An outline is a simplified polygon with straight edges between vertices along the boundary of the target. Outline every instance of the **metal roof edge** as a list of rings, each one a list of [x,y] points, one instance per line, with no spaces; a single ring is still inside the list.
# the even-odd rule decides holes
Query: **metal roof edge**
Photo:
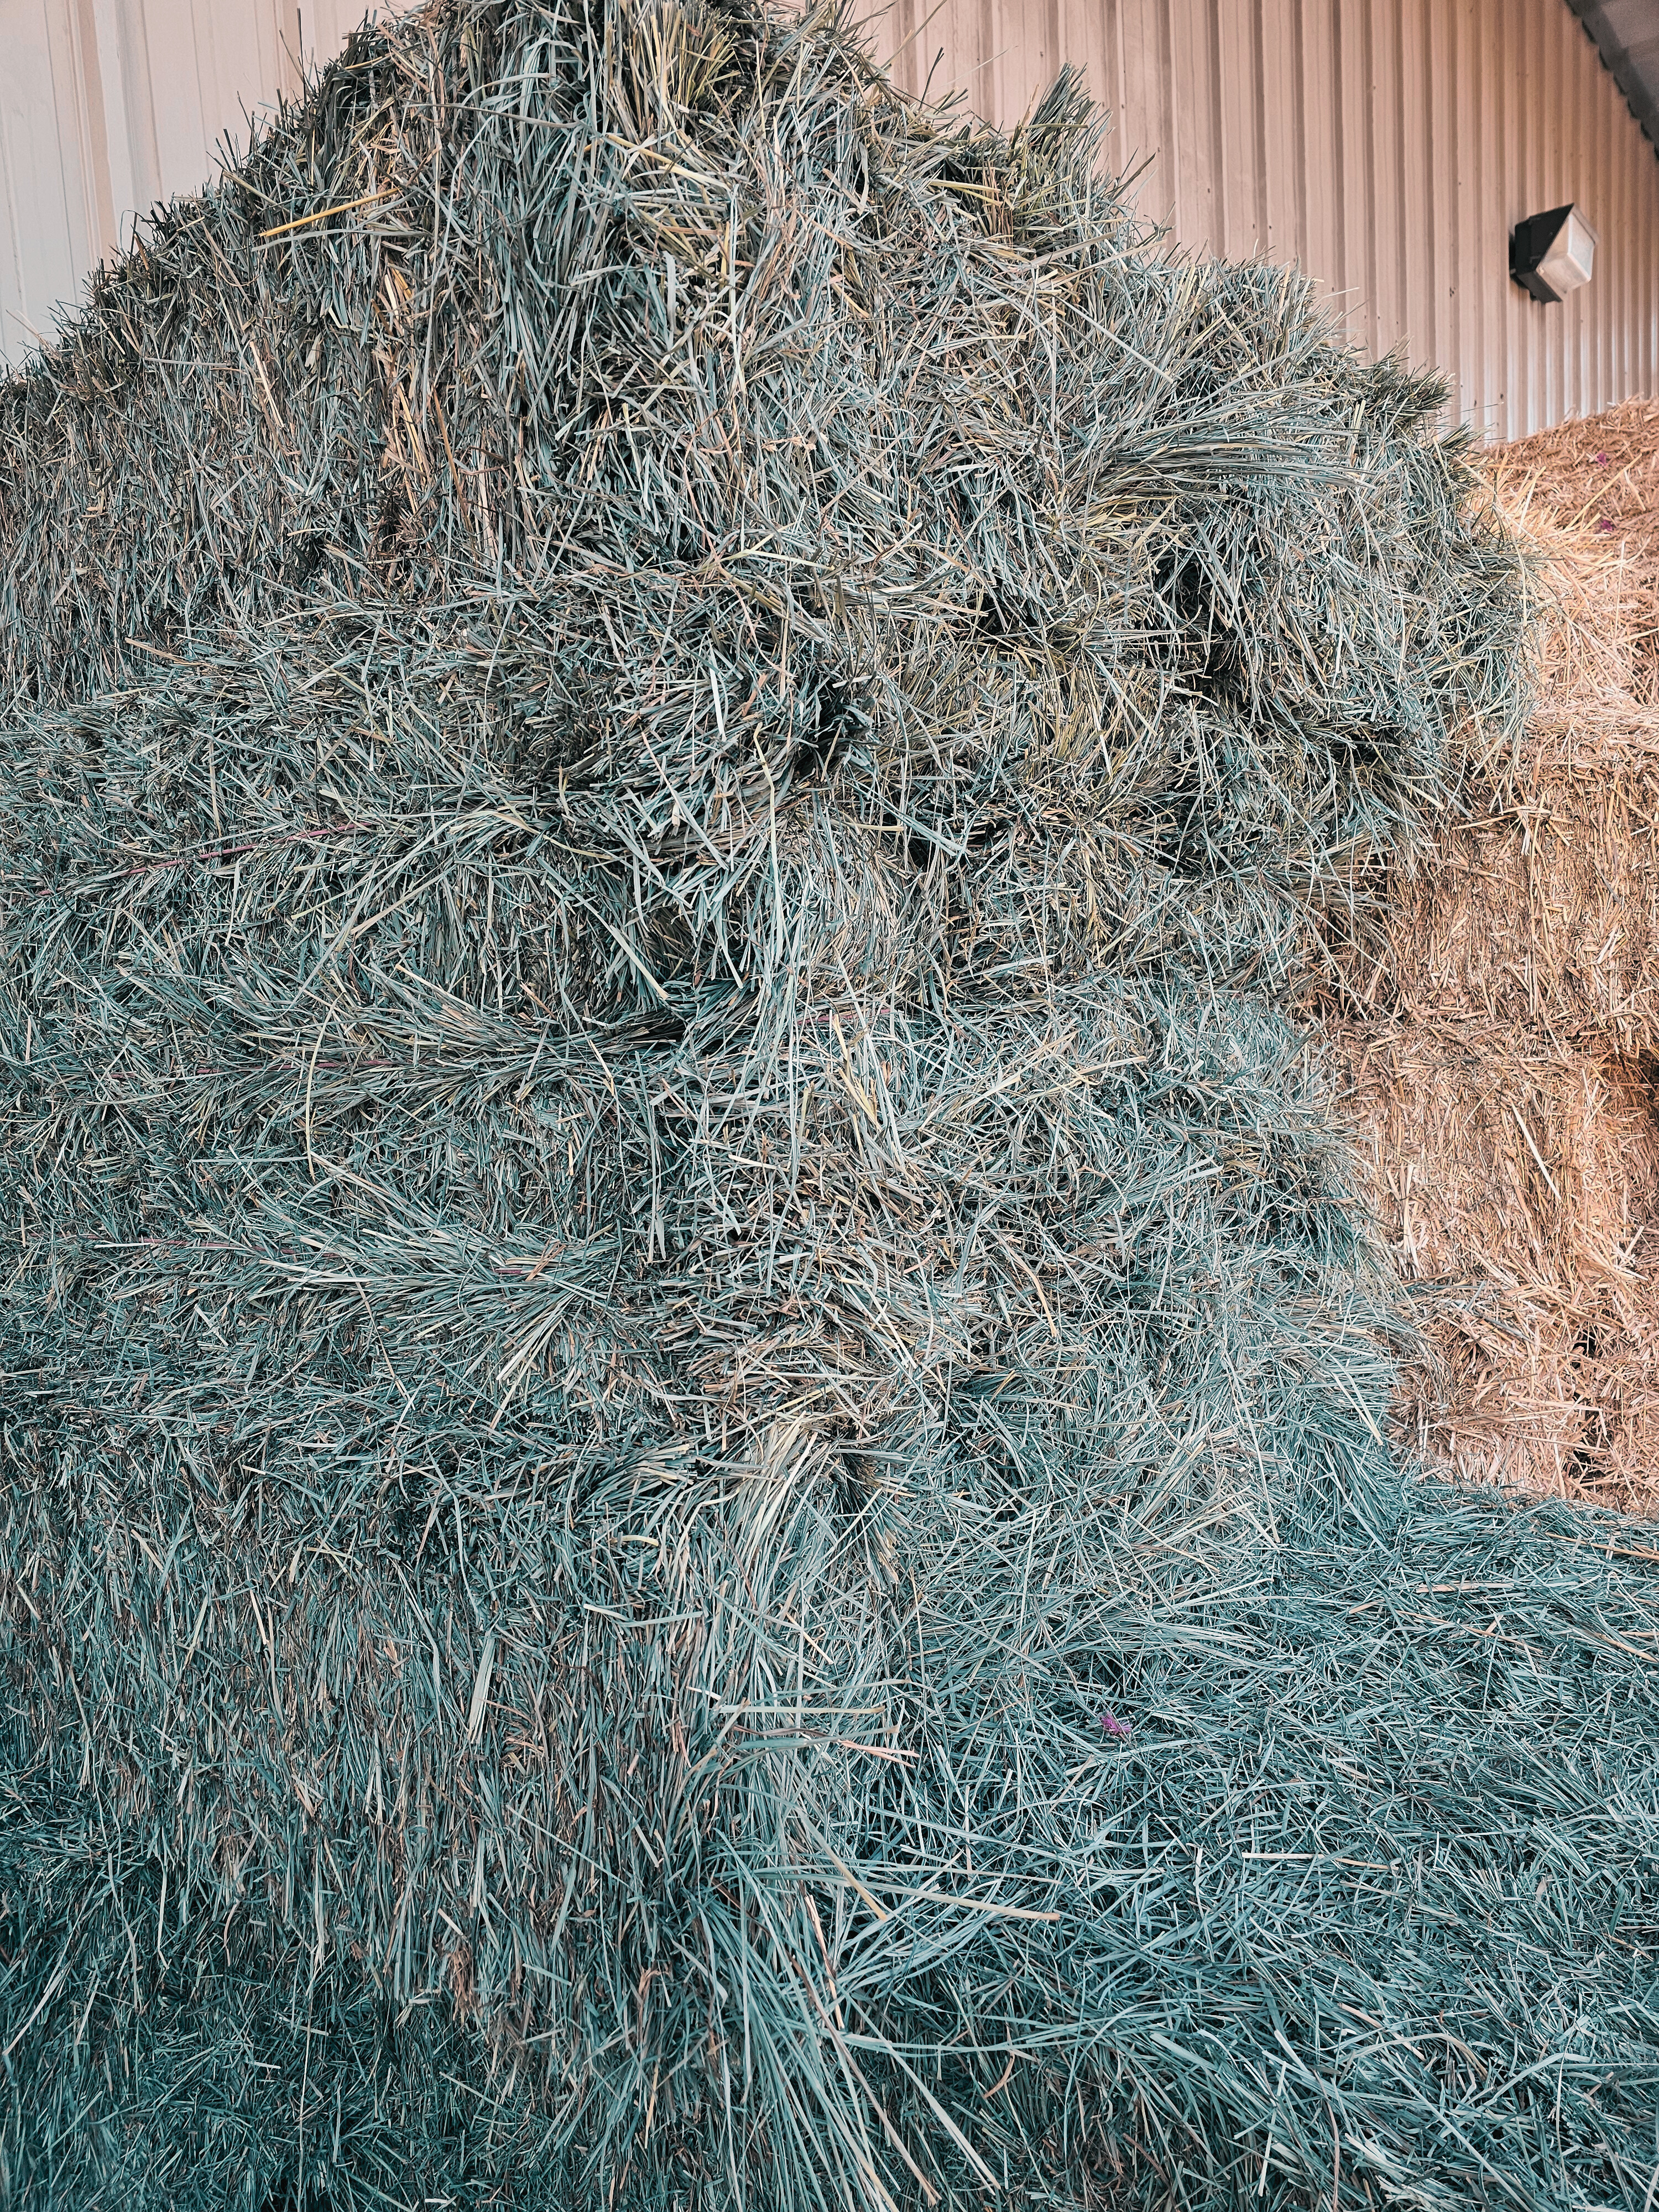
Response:
[[[1634,57],[1614,27],[1604,0],[1566,0],[1595,45],[1603,63],[1614,79],[1636,120],[1659,157],[1659,6],[1654,7],[1655,40],[1644,47],[1641,57]]]

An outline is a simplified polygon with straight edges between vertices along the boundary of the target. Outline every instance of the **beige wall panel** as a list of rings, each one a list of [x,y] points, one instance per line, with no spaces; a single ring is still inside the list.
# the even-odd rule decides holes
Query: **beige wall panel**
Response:
[[[1495,55],[1492,78],[1494,161],[1499,175],[1512,173],[1516,145],[1516,92],[1517,79],[1511,56],[1502,52]],[[1496,412],[1494,427],[1497,435],[1510,435],[1519,366],[1518,352],[1521,326],[1511,301],[1506,298],[1503,307],[1500,331],[1501,359],[1493,359],[1493,377],[1498,380],[1495,393]]]
[[[1299,262],[1343,313],[1353,340],[1449,373],[1456,412],[1482,434],[1512,435],[1656,388],[1656,285],[1659,283],[1659,163],[1565,0],[948,0],[897,71],[906,88],[961,86],[974,110],[1006,125],[1016,121],[1062,60],[1078,64],[1115,117],[1106,157],[1119,168],[1151,159],[1139,185],[1140,208],[1188,248]],[[1571,198],[1582,203],[1603,237],[1594,283],[1560,307],[1540,307],[1508,280],[1507,237],[1514,221]],[[873,28],[890,47],[925,17],[927,0],[905,0]]]
[[[1454,354],[1457,372],[1457,410],[1461,418],[1473,420],[1482,432],[1487,431],[1491,397],[1486,382],[1492,360],[1487,349],[1488,306],[1496,321],[1502,286],[1507,286],[1508,210],[1493,186],[1498,174],[1486,161],[1484,149],[1492,72],[1486,53],[1492,16],[1485,0],[1458,0],[1454,13],[1457,99],[1453,111],[1451,153],[1454,201],[1457,218]],[[1490,286],[1481,281],[1486,270],[1497,272]]]
[[[1364,0],[1357,0],[1357,5],[1334,14],[1333,27],[1333,88],[1340,179],[1340,228],[1337,240],[1337,265],[1349,333],[1357,343],[1374,345],[1373,303],[1368,276],[1368,251],[1370,237],[1371,179],[1368,163],[1369,113],[1363,66],[1365,16]]]
[[[1399,319],[1389,333],[1391,344],[1399,332],[1432,330],[1440,277],[1436,198],[1437,185],[1424,141],[1431,111],[1430,15],[1438,0],[1401,0],[1400,33],[1401,96],[1398,127],[1401,182],[1396,254],[1401,270]],[[1413,348],[1414,361],[1426,358],[1425,347]]]
[[[1362,283],[1371,307],[1367,342],[1375,349],[1382,333],[1404,327],[1407,316],[1403,277],[1403,219],[1378,223],[1376,212],[1389,207],[1402,211],[1406,186],[1402,102],[1404,93],[1402,0],[1370,0],[1367,15],[1367,168],[1369,173],[1367,260]]]
[[[1456,411],[1483,434],[1511,434],[1655,387],[1659,339],[1659,164],[1565,0],[891,0],[867,25],[907,90],[960,93],[969,108],[1006,125],[1018,120],[1066,62],[1079,66],[1115,118],[1105,158],[1119,169],[1146,164],[1138,187],[1140,209],[1188,248],[1299,262],[1344,315],[1352,340],[1451,374]],[[208,180],[224,141],[245,144],[248,118],[337,50],[368,9],[365,0],[0,0],[0,355],[15,356],[154,202]],[[1540,308],[1508,282],[1507,234],[1514,220],[1571,198],[1582,202],[1603,236],[1595,282],[1560,307]]]
[[[1262,152],[1263,170],[1261,250],[1275,258],[1294,250],[1304,228],[1301,93],[1296,26],[1299,10],[1296,0],[1261,0]]]
[[[0,0],[0,348],[15,356],[37,335],[48,331],[59,302],[72,302],[94,258],[99,219],[94,149],[85,143],[88,121],[80,83],[78,42],[70,0]]]
[[[396,12],[398,0],[0,0],[0,362],[20,357],[34,332],[49,332],[60,306],[76,301],[92,268],[130,237],[132,220],[161,200],[198,189],[215,174],[225,147],[246,148],[251,118],[300,87],[302,71],[331,58],[366,14]]]
[[[1583,122],[1579,106],[1575,33],[1577,24],[1561,22],[1555,32],[1555,141],[1563,151],[1571,146],[1582,160]],[[1562,347],[1562,409],[1568,414],[1584,414],[1587,392],[1583,392],[1583,308],[1577,295],[1562,305],[1559,319],[1565,335]],[[1577,197],[1577,185],[1567,186]]]
[[[1235,0],[1235,5],[1214,12],[1212,47],[1216,109],[1220,134],[1218,222],[1212,236],[1220,252],[1237,258],[1265,250],[1266,235],[1261,40],[1261,0]]]
[[[1119,0],[1120,47],[1117,70],[1121,119],[1108,143],[1108,160],[1131,170],[1150,162],[1139,185],[1140,203],[1148,216],[1159,222],[1175,222],[1172,149],[1176,146],[1180,126],[1174,67],[1171,0]]]
[[[301,0],[296,9],[296,40],[307,69],[313,69],[341,52],[351,32],[362,21],[368,11],[366,4],[354,4],[354,0]]]
[[[1522,31],[1528,53],[1529,72],[1525,91],[1528,113],[1528,190],[1521,195],[1529,208],[1551,205],[1559,121],[1552,114],[1552,94],[1556,76],[1552,43],[1559,27],[1553,15],[1535,9],[1524,11]],[[1522,309],[1535,348],[1528,401],[1528,422],[1559,420],[1562,408],[1559,379],[1560,349],[1547,341],[1559,336],[1559,318],[1530,314]]]
[[[112,219],[118,235],[125,219],[154,205],[163,195],[163,174],[151,81],[149,49],[144,0],[90,0],[100,74]]]
[[[1413,334],[1418,358],[1451,366],[1455,342],[1458,216],[1450,149],[1455,119],[1455,52],[1450,0],[1429,0],[1425,20],[1426,67],[1418,149],[1428,182],[1432,227],[1420,250],[1425,252],[1430,292],[1422,324]]]
[[[237,93],[222,104],[220,95],[222,46],[242,44],[228,22],[216,34],[212,6],[203,8],[200,20],[190,0],[143,0],[143,27],[158,144],[162,150],[162,194],[182,188],[174,179],[192,178],[198,185],[214,172],[218,137],[237,120]],[[252,71],[241,80],[240,97],[256,101],[266,88]]]
[[[1184,4],[1184,0],[1174,0],[1172,9],[1172,50],[1175,80],[1181,115],[1175,198],[1177,234],[1198,251],[1224,252],[1225,221],[1224,210],[1217,204],[1222,131],[1215,58],[1217,11]]]
[[[1299,0],[1297,13],[1302,61],[1304,155],[1304,199],[1306,227],[1302,239],[1285,241],[1282,258],[1298,262],[1329,296],[1341,301],[1346,293],[1344,148],[1340,93],[1340,58],[1334,18],[1322,0]]]

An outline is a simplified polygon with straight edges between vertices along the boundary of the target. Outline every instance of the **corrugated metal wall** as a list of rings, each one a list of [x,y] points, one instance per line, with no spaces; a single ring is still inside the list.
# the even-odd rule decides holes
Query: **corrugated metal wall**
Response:
[[[15,358],[33,332],[47,329],[58,302],[74,297],[88,270],[123,237],[132,212],[204,181],[213,171],[216,144],[225,131],[240,132],[244,109],[297,86],[297,27],[291,0],[0,0],[0,350]]]
[[[368,0],[0,0],[0,359],[18,357],[35,332],[47,331],[60,302],[74,300],[91,268],[129,236],[132,215],[210,179],[223,138],[246,143],[248,113],[299,88],[301,70],[332,57],[368,10]]]
[[[894,0],[872,27],[908,88],[960,89],[976,112],[1012,123],[1066,60],[1079,64],[1116,119],[1109,155],[1120,168],[1144,163],[1141,206],[1195,249],[1297,260],[1346,307],[1357,340],[1454,373],[1459,411],[1483,430],[1508,436],[1659,386],[1659,163],[1565,0]],[[132,211],[208,178],[220,137],[242,135],[244,112],[297,84],[299,68],[337,52],[362,0],[0,0],[0,353],[15,356],[125,232]],[[1540,307],[1508,281],[1507,231],[1518,216],[1576,198],[1603,240],[1595,280],[1562,307]]]
[[[1586,33],[1563,0],[952,0],[929,20],[930,0],[896,0],[879,27],[900,81],[910,90],[962,88],[974,110],[1006,124],[1018,118],[1066,61],[1079,65],[1115,119],[1109,158],[1121,169],[1146,162],[1139,204],[1194,249],[1297,261],[1348,308],[1352,335],[1377,352],[1401,344],[1413,364],[1437,364],[1455,376],[1457,410],[1486,433],[1510,437],[1659,387],[1659,164]],[[1508,279],[1508,230],[1520,216],[1577,199],[1601,234],[1595,280],[1560,306],[1540,307]]]

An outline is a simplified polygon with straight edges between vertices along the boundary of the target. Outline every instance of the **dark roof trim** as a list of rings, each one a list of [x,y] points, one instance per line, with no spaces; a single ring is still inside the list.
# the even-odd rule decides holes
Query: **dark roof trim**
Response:
[[[1580,18],[1648,139],[1659,153],[1659,0],[1567,0],[1574,13]]]

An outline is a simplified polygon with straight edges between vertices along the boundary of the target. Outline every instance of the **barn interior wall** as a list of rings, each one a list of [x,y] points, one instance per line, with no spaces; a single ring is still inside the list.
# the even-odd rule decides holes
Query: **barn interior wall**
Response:
[[[1107,157],[1118,170],[1139,172],[1139,204],[1186,248],[1298,262],[1341,309],[1355,341],[1452,374],[1456,411],[1483,435],[1516,435],[1659,388],[1659,161],[1565,0],[892,0],[872,18],[871,34],[907,90],[958,91],[975,112],[1012,125],[1066,62],[1078,64],[1114,119]],[[17,359],[130,230],[133,213],[210,177],[221,142],[245,140],[247,117],[335,52],[362,11],[362,0],[0,0],[0,358]],[[1576,198],[1601,232],[1595,279],[1562,306],[1540,307],[1509,281],[1506,239],[1516,218]]]
[[[0,0],[0,362],[17,360],[77,296],[95,264],[130,240],[133,218],[161,200],[199,188],[214,175],[222,146],[245,147],[250,115],[299,88],[304,71],[332,57],[368,10],[368,0]]]
[[[1454,378],[1455,410],[1483,435],[1516,436],[1659,388],[1659,162],[1583,26],[1562,0],[954,0],[929,21],[930,0],[896,0],[876,27],[899,81],[910,91],[960,89],[974,110],[1007,125],[1026,112],[1063,62],[1076,64],[1114,118],[1107,158],[1120,171],[1138,171],[1140,208],[1190,249],[1297,262],[1344,312],[1352,337],[1378,354],[1400,346],[1414,366],[1440,365]],[[1595,280],[1560,305],[1540,306],[1508,277],[1508,233],[1520,217],[1576,199],[1601,234]]]

